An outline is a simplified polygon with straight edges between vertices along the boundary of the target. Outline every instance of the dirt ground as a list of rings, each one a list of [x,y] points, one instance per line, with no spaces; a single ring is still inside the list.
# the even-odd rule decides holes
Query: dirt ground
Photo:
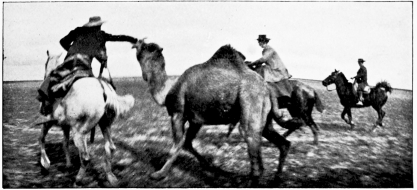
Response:
[[[288,138],[292,143],[281,180],[274,180],[274,175],[277,170],[279,152],[277,148],[264,139],[262,153],[265,171],[261,181],[261,187],[310,188],[362,188],[366,187],[377,188],[413,188],[413,125],[412,91],[396,90],[390,95],[387,103],[384,107],[386,114],[384,121],[385,127],[370,133],[377,116],[373,108],[354,109],[352,113],[356,126],[352,131],[340,117],[342,107],[335,91],[328,91],[317,81],[301,80],[317,90],[325,104],[326,112],[322,115],[314,109],[313,118],[321,128],[318,145],[312,145],[313,137],[308,127],[294,133]],[[245,143],[236,129],[228,139],[226,138],[227,126],[206,126],[202,128],[193,144],[196,149],[217,167],[211,171],[203,168],[193,156],[185,152],[179,156],[167,178],[160,181],[151,180],[148,175],[161,168],[168,157],[172,143],[169,117],[165,109],[157,105],[150,96],[146,85],[141,78],[125,78],[116,80],[118,94],[132,93],[137,101],[129,117],[122,121],[117,121],[112,127],[114,141],[117,147],[112,163],[113,171],[121,182],[121,187],[153,188],[160,187],[245,187],[249,176],[250,166]],[[38,140],[41,128],[32,126],[37,119],[39,106],[35,98],[37,88],[41,82],[3,82],[3,109],[2,148],[3,188],[65,188],[72,187],[80,164],[77,150],[73,143],[69,144],[73,167],[65,168],[65,158],[62,148],[62,131],[58,128],[53,128],[47,137],[46,151],[51,161],[51,168],[47,171],[41,169],[39,161],[40,154]],[[89,145],[92,158],[83,187],[108,187],[102,166],[104,158],[103,137],[97,128],[96,141]],[[275,125],[281,134],[286,131]]]

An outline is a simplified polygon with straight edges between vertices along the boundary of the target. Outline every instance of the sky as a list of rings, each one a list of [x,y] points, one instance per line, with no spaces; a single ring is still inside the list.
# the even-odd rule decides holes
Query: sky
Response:
[[[101,29],[113,35],[121,34],[141,38],[147,37],[147,42],[153,42],[162,46],[168,75],[180,75],[189,67],[207,61],[222,45],[229,44],[244,54],[249,62],[261,57],[262,49],[257,42],[258,35],[265,34],[271,39],[269,43],[277,52],[290,73],[295,78],[323,80],[335,69],[342,71],[349,78],[355,76],[359,67],[357,62],[358,58],[363,58],[368,71],[368,84],[373,85],[382,80],[386,80],[395,88],[412,89],[412,44],[412,2],[12,2],[4,2],[3,7],[3,81],[28,80],[43,80],[47,49],[53,54],[63,53],[62,59],[66,52],[59,44],[59,40],[75,28],[84,25],[91,16],[100,16],[105,22]],[[107,42],[108,66],[112,77],[122,77],[141,76],[141,70],[135,56],[135,51],[128,42]],[[93,61],[93,72],[98,74],[99,62]]]

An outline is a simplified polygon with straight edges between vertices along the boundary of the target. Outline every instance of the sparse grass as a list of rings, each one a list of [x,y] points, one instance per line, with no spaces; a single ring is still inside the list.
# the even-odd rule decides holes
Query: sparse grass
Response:
[[[262,152],[265,170],[260,184],[264,187],[311,188],[315,187],[340,188],[352,187],[391,188],[413,188],[412,147],[413,143],[412,128],[412,93],[408,91],[394,90],[384,108],[387,114],[384,120],[385,127],[371,133],[372,126],[378,117],[372,108],[354,109],[352,114],[357,125],[353,131],[339,118],[342,109],[335,91],[328,92],[318,81],[301,80],[316,89],[324,102],[327,110],[323,115],[314,110],[313,117],[321,128],[318,147],[312,144],[313,136],[309,128],[294,133],[288,137],[292,144],[282,177],[281,182],[274,181],[274,175],[277,169],[279,152],[277,148],[264,139]],[[170,119],[165,109],[157,105],[150,96],[147,86],[141,78],[116,79],[117,90],[119,94],[132,93],[136,100],[130,116],[122,121],[117,121],[112,127],[112,136],[117,147],[112,163],[114,173],[121,181],[123,187],[244,187],[250,171],[246,144],[235,129],[230,138],[226,138],[227,126],[207,126],[202,128],[194,142],[194,147],[204,156],[218,167],[213,172],[203,168],[194,157],[187,153],[180,155],[168,177],[160,181],[151,180],[148,175],[162,167],[169,155],[169,150],[172,145]],[[52,129],[47,138],[46,150],[50,158],[52,166],[48,172],[41,170],[38,162],[40,154],[37,141],[40,131],[40,127],[33,127],[39,106],[35,98],[37,88],[41,82],[16,82],[3,84],[3,188],[51,188],[72,187],[79,165],[78,152],[74,144],[70,144],[70,151],[74,167],[67,169],[61,143],[63,138],[60,129]],[[89,181],[84,187],[106,187],[106,180],[102,167],[104,158],[103,139],[98,129],[95,143],[89,145],[92,158],[87,175]],[[281,134],[285,131],[275,125]]]

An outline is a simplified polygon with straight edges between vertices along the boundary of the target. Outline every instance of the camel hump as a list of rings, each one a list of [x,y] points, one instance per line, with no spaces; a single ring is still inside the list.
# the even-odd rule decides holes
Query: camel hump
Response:
[[[208,61],[204,63],[206,65],[222,67],[231,67],[240,69],[244,69],[245,67],[244,61],[246,58],[243,54],[232,47],[232,46],[228,44],[219,48],[214,54]],[[228,60],[227,62],[223,61],[221,60]]]

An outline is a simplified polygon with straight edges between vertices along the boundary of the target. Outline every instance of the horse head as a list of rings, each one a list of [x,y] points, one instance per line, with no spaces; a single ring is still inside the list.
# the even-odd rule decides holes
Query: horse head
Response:
[[[337,75],[341,72],[335,69],[335,71],[330,74],[327,78],[322,81],[323,86],[327,86],[326,87],[331,84],[335,83],[337,76]]]
[[[48,58],[46,63],[45,64],[45,73],[44,78],[45,78],[50,75],[52,71],[60,65],[60,61],[59,61],[62,54],[63,53],[61,53],[57,55],[50,54],[49,50],[47,50],[47,54]]]
[[[154,71],[165,71],[165,62],[164,58],[162,54],[163,48],[158,45],[159,44],[151,43],[146,43],[145,40],[147,38],[143,38],[131,47],[137,50],[136,55],[136,56],[139,63],[141,67],[142,72],[142,76],[145,81],[148,81]]]

